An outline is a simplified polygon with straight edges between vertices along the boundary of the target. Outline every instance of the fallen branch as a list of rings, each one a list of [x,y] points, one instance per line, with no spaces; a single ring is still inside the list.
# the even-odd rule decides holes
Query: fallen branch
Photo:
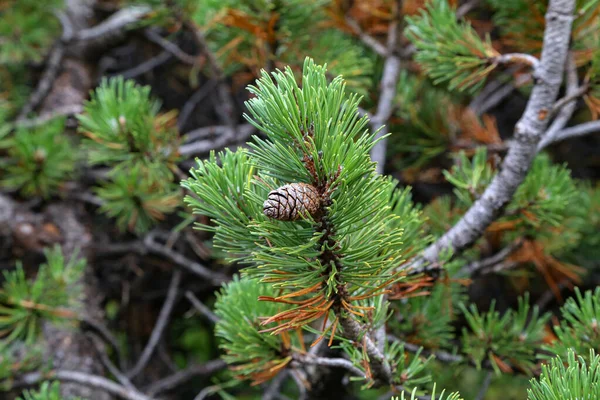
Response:
[[[135,365],[126,375],[128,379],[132,379],[142,371],[148,363],[166,327],[173,309],[177,295],[178,288],[181,281],[181,276],[182,274],[180,270],[176,270],[173,274],[165,301],[161,310],[157,321],[152,331],[150,338],[139,359]]]

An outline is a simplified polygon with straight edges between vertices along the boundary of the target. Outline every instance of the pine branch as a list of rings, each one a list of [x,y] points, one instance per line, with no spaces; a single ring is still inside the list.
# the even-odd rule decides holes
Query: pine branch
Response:
[[[575,0],[551,0],[546,17],[547,22],[544,38],[544,46],[539,66],[536,71],[537,82],[533,89],[524,114],[516,126],[513,143],[503,163],[501,171],[493,180],[480,199],[477,200],[456,225],[434,243],[424,250],[420,257],[405,265],[419,271],[426,263],[435,263],[443,250],[452,249],[455,253],[463,250],[479,238],[485,230],[500,214],[504,206],[509,202],[519,186],[525,178],[537,150],[537,145],[548,125],[548,116],[558,94],[567,56]]]

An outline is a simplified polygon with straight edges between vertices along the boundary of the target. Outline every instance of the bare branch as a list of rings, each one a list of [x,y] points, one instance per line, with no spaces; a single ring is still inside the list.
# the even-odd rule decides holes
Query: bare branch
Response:
[[[541,142],[542,142],[547,138],[551,139],[554,135],[566,125],[571,118],[576,108],[576,101],[568,101],[558,112],[558,114],[543,136]],[[577,73],[577,67],[572,53],[567,56],[566,67],[566,96],[569,97],[574,95],[578,91],[579,83]],[[554,106],[550,115],[552,117],[553,113],[556,109]]]
[[[41,126],[52,120],[56,118],[74,115],[82,112],[83,108],[80,104],[76,104],[59,107],[51,112],[42,114],[35,118],[29,119],[23,119],[15,123],[13,127],[20,128],[32,128],[36,127]]]
[[[564,97],[558,100],[553,106],[552,115],[554,115],[562,109],[566,105],[572,102],[585,94],[589,89],[588,85],[584,85],[577,88],[570,94],[568,94]]]
[[[189,117],[192,113],[196,107],[203,99],[209,95],[216,85],[216,81],[211,81],[206,83],[199,88],[194,93],[186,102],[181,110],[178,120],[178,126],[180,130],[184,127]]]
[[[120,367],[123,369],[124,365],[125,358],[124,358],[117,340],[115,337],[104,324],[84,315],[83,315],[80,320],[83,324],[87,325],[99,334],[103,338],[105,342],[109,343],[113,349]]]
[[[193,65],[197,63],[197,57],[190,55],[186,53],[182,50],[175,44],[164,38],[158,33],[151,29],[149,29],[144,32],[145,37],[149,40],[158,45],[175,57],[181,61],[187,64]]]
[[[112,15],[107,19],[101,23],[93,27],[79,31],[74,35],[73,40],[78,41],[89,42],[93,41],[98,42],[104,42],[112,39],[113,37],[121,35],[123,31],[133,24],[139,21],[148,14],[152,9],[148,6],[143,5],[139,6],[133,6],[121,9]]]
[[[182,384],[194,378],[201,376],[207,376],[226,368],[226,363],[220,359],[215,359],[202,364],[192,365],[165,378],[159,380],[153,383],[147,388],[146,392],[153,396],[176,388]]]
[[[128,379],[132,379],[140,373],[145,367],[149,361],[161,337],[168,322],[176,300],[178,288],[181,281],[181,276],[182,274],[180,270],[175,270],[169,286],[168,292],[164,303],[155,326],[151,334],[150,338],[139,359],[135,365],[127,374]]]
[[[199,312],[209,321],[215,324],[221,319],[215,314],[205,305],[190,291],[186,291],[185,295],[187,299],[191,302],[195,309]]]
[[[187,258],[179,253],[156,241],[155,238],[156,234],[151,232],[146,237],[144,240],[144,244],[148,251],[152,253],[159,254],[169,259],[178,265],[201,277],[206,279],[211,283],[219,287],[221,284],[230,280],[228,276],[218,272],[212,271],[201,264]]]
[[[487,272],[489,268],[494,266],[500,263],[513,252],[522,246],[523,240],[517,240],[504,248],[492,256],[476,261],[470,263],[466,265],[460,270],[459,274],[463,275],[472,276],[480,274]]]
[[[93,333],[89,332],[88,335],[92,341],[103,364],[114,377],[124,386],[129,389],[134,390],[138,390],[132,383],[112,362],[108,356],[104,347],[104,343],[102,341],[99,336]]]
[[[30,113],[41,103],[50,91],[54,82],[58,75],[65,52],[65,44],[62,42],[58,42],[52,50],[48,59],[47,65],[37,86],[25,105],[21,110],[16,120],[19,123],[23,122],[28,115]]]
[[[246,141],[254,133],[256,128],[252,125],[246,124],[238,127],[237,136],[235,132],[229,129],[214,139],[206,139],[182,145],[179,149],[179,153],[183,156],[189,156],[205,154],[212,150],[221,149],[227,146],[235,144],[240,144]]]
[[[121,76],[125,79],[131,79],[148,72],[161,65],[165,63],[172,58],[172,54],[167,51],[163,51],[157,55],[132,68],[109,76]]]
[[[557,132],[551,139],[542,141],[538,147],[538,151],[539,151],[551,144],[560,141],[576,137],[584,136],[591,133],[600,133],[600,120],[596,120],[571,127],[563,129]]]
[[[221,116],[225,123],[235,132],[236,128],[236,123],[234,114],[235,104],[233,97],[225,81],[225,76],[223,71],[219,64],[215,54],[210,49],[201,30],[192,22],[188,19],[183,18],[183,22],[185,27],[192,31],[203,54],[207,57],[209,65],[218,84],[218,94],[223,110]]]
[[[263,392],[262,400],[272,400],[276,398],[279,393],[281,386],[288,377],[289,372],[286,370],[278,374],[270,383],[267,389]]]

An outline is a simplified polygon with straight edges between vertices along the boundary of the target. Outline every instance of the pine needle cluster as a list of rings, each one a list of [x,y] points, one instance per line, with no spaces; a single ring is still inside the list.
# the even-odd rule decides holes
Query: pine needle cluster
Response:
[[[41,127],[31,129],[21,128],[0,143],[0,147],[7,152],[7,157],[0,166],[5,175],[1,183],[7,188],[20,191],[23,196],[39,196],[45,198],[58,194],[65,182],[75,177],[75,167],[77,160],[77,155],[74,144],[70,138],[63,133],[65,122],[63,118],[59,118]]]
[[[104,81],[91,96],[90,100],[86,102],[83,114],[78,115],[80,130],[85,137],[84,141],[90,165],[105,165],[111,167],[108,177],[96,191],[103,203],[101,210],[109,216],[116,218],[118,227],[142,234],[172,211],[180,204],[180,193],[175,182],[174,172],[178,158],[178,132],[173,126],[174,113],[159,114],[160,104],[150,96],[150,88],[137,85],[132,81],[119,78]]]

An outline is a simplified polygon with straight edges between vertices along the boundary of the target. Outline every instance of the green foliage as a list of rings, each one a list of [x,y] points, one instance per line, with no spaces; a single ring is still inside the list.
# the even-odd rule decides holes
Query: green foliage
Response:
[[[569,210],[575,203],[578,193],[574,182],[570,176],[570,170],[564,165],[553,165],[547,155],[542,154],[537,156],[525,180],[518,189],[507,209],[507,214],[522,215],[522,224],[531,232],[539,234],[542,226],[556,227],[563,221]],[[518,214],[523,210],[527,210],[527,214]]]
[[[600,330],[598,326],[598,321],[600,321],[600,288],[597,288],[593,291],[586,291],[583,295],[578,288],[575,288],[575,298],[569,298],[565,303],[561,309],[561,314],[560,325],[554,326],[554,331],[558,339],[545,348],[553,353],[563,357],[567,357],[569,351],[573,351],[580,356],[585,355],[590,348],[595,349],[600,348]]]
[[[430,237],[425,234],[424,230],[425,219],[422,212],[419,207],[413,203],[412,198],[411,187],[406,187],[403,189],[396,188],[396,182],[392,180],[392,184],[387,186],[390,191],[389,196],[393,214],[399,217],[399,219],[395,219],[389,229],[401,229],[403,232],[403,242],[410,245],[405,246],[403,250],[403,258],[408,259],[415,255],[429,243]]]
[[[405,33],[417,49],[415,59],[436,84],[448,81],[449,89],[462,91],[466,90],[473,92],[482,86],[485,78],[496,66],[491,60],[499,54],[492,48],[491,39],[481,40],[473,28],[466,22],[457,22],[455,11],[449,4],[447,0],[433,0],[426,6],[426,11],[422,11],[420,16],[407,19],[408,25]]]
[[[137,86],[134,81],[119,77],[108,80],[104,80],[92,94],[90,100],[85,103],[84,114],[78,115],[80,130],[87,138],[84,142],[89,152],[89,161],[92,165],[105,164],[115,167],[115,175],[138,164],[154,166],[162,178],[172,178],[171,168],[177,159],[177,131],[169,127],[164,119],[157,116],[161,103],[151,98],[149,86]]]
[[[373,85],[374,63],[373,57],[368,54],[353,40],[343,33],[338,30],[327,30],[310,36],[311,42],[302,50],[309,49],[309,54],[317,63],[326,64],[332,75],[339,75],[343,76],[349,90],[363,96],[367,97]],[[293,65],[303,58],[294,53],[294,60],[288,60]],[[314,26],[315,22],[309,22],[305,28]],[[331,45],[335,42],[335,46]]]
[[[396,341],[389,344],[384,347],[384,354],[389,361],[394,373],[394,382],[407,387],[411,387],[429,382],[431,378],[427,373],[426,366],[434,357],[430,356],[424,360],[420,355],[420,350],[415,353],[411,358],[404,350],[404,345]]]
[[[223,1],[209,1],[202,7],[198,7],[193,16],[194,20],[204,26],[209,44],[220,57],[220,62],[227,74],[237,70],[245,65],[257,73],[263,66],[276,61],[281,61],[296,65],[306,54],[306,49],[311,47],[311,36],[325,16],[323,5],[325,0],[225,0]]]
[[[440,236],[453,226],[461,217],[465,210],[456,205],[454,200],[451,196],[445,195],[436,198],[425,207],[423,212],[427,222],[426,227],[429,233],[436,237]]]
[[[454,329],[452,325],[454,318],[454,313],[453,309],[458,301],[465,298],[461,294],[461,289],[455,284],[448,285],[440,283],[433,286],[428,295],[414,297],[393,302],[394,315],[402,316],[398,320],[391,318],[389,325],[393,332],[397,333],[410,342],[420,344],[428,348],[449,348],[454,337]]]
[[[515,46],[522,51],[533,52],[540,52],[543,39],[544,23],[544,16],[546,12],[547,2],[522,0],[487,0],[494,10],[493,20],[495,25],[499,27],[504,38],[509,44]],[[520,40],[526,38],[528,40]]]
[[[174,181],[174,172],[178,158],[178,132],[170,126],[173,114],[159,115],[160,103],[151,98],[149,87],[139,86],[133,81],[119,78],[104,80],[85,105],[83,114],[78,116],[81,131],[87,137],[84,141],[89,155],[89,161],[92,165],[105,164],[110,166],[109,180],[105,181],[96,191],[103,203],[101,210],[109,216],[117,219],[117,225],[123,230],[127,229],[140,234],[146,231],[172,211],[180,204],[180,194]]]
[[[398,341],[394,341],[385,345],[383,352],[392,369],[394,383],[407,388],[412,388],[429,382],[431,378],[427,371],[427,365],[433,358],[433,356],[425,358],[420,355],[421,348],[416,354],[412,355],[404,351],[404,344]],[[351,361],[369,376],[365,366],[369,364],[365,362],[365,355],[363,351],[350,341],[341,338],[340,346],[348,356]],[[368,381],[363,388],[369,387],[374,382]],[[353,380],[364,379],[359,377],[354,377]]]
[[[135,165],[129,171],[117,174],[109,181],[104,182],[102,186],[96,189],[96,193],[103,201],[100,210],[110,217],[115,218],[118,227],[122,230],[127,230],[140,234],[146,232],[158,221],[164,220],[165,215],[173,211],[181,203],[181,193],[171,182],[160,179],[160,172],[155,173],[153,169],[146,169],[139,165]]]
[[[450,144],[450,114],[453,107],[453,100],[447,92],[433,86],[427,79],[421,78],[402,70],[399,77],[396,94],[396,103],[401,104],[396,113],[402,120],[401,124],[392,128],[392,132],[401,132],[390,137],[390,154],[400,155],[394,160],[399,169],[404,169],[408,167],[420,168],[445,152]]]
[[[599,262],[597,255],[597,249],[600,248],[600,217],[600,188],[585,184],[578,184],[576,190],[578,194],[576,202],[577,207],[572,207],[573,211],[578,211],[578,213],[566,219],[562,225],[565,228],[558,240],[552,241],[553,248],[560,253],[561,257],[576,265],[591,268]]]
[[[501,317],[499,312],[495,310],[495,301],[488,312],[481,314],[473,303],[468,309],[465,305],[460,305],[466,319],[469,330],[463,327],[463,349],[473,360],[477,367],[480,368],[486,358],[497,374],[511,370],[513,366],[530,373],[535,366],[536,352],[540,349],[544,335],[544,327],[550,316],[546,314],[540,316],[537,306],[532,309],[530,315],[530,307],[528,303],[528,296],[519,299],[519,306],[517,311],[509,309]]]
[[[469,207],[481,196],[495,175],[493,170],[487,160],[487,151],[485,147],[478,147],[471,161],[467,158],[466,154],[462,151],[457,155],[455,164],[450,171],[444,171],[444,175],[448,181],[455,186],[454,193],[463,206]]]
[[[68,262],[65,259],[59,246],[45,252],[47,261],[39,267],[36,277],[28,280],[20,263],[14,271],[4,271],[5,281],[0,292],[0,330],[4,336],[3,341],[7,345],[17,340],[23,340],[28,344],[35,343],[41,328],[41,320],[47,320],[53,322],[64,322],[74,317],[74,310],[79,304],[81,289],[78,282],[81,277],[86,264],[85,259],[79,259],[75,254]]]
[[[0,11],[0,64],[16,64],[24,62],[41,62],[47,50],[60,32],[60,24],[57,18],[53,15],[52,10],[59,11],[63,6],[63,0],[48,0],[44,1],[32,0],[8,0],[8,4],[2,4]]]
[[[12,378],[16,375],[21,374],[32,370],[39,367],[42,362],[43,352],[42,346],[35,344],[28,344],[18,341],[10,344],[0,345],[0,390],[10,391],[13,383]]]
[[[542,365],[542,372],[539,379],[533,379],[530,381],[531,387],[528,391],[528,400],[551,400],[574,399],[595,399],[600,398],[600,356],[596,355],[595,351],[592,347],[589,351],[588,361],[580,356],[578,358],[573,350],[569,350],[566,356],[567,361],[566,366],[560,356],[551,360],[549,364]]]
[[[62,396],[60,390],[60,383],[56,381],[52,382],[44,381],[40,386],[38,390],[27,390],[23,392],[21,396],[16,400],[79,400],[79,397],[70,397],[67,399]]]
[[[20,190],[23,196],[41,196],[46,198],[57,193],[64,182],[73,177],[76,159],[76,151],[71,141],[64,133],[64,119],[60,118],[36,129],[18,129],[14,135],[9,137],[2,143],[2,147],[6,148],[9,157],[2,168],[5,174],[2,184],[7,188]]]
[[[222,358],[233,367],[234,374],[241,379],[252,379],[260,382],[263,378],[273,376],[290,361],[289,348],[282,339],[282,335],[272,335],[268,333],[262,333],[261,318],[275,314],[282,309],[282,305],[271,302],[259,301],[260,296],[275,296],[275,291],[271,285],[262,284],[255,279],[240,279],[236,277],[232,282],[228,283],[218,295],[215,305],[215,312],[221,319],[216,323],[215,333],[222,341],[220,346],[226,353]],[[270,375],[271,370],[276,371]]]
[[[8,127],[8,124],[5,125],[5,121],[7,121],[15,115],[22,107],[25,103],[29,95],[31,88],[27,85],[28,71],[19,65],[10,65],[0,65],[0,132]]]
[[[198,227],[215,233],[213,240],[215,246],[224,250],[226,258],[232,261],[242,261],[249,257],[253,251],[258,250],[255,237],[248,232],[248,227],[253,219],[267,219],[262,216],[262,204],[258,202],[251,202],[247,194],[252,191],[259,191],[258,195],[265,199],[268,191],[262,190],[256,185],[252,183],[252,177],[256,172],[256,168],[251,165],[248,153],[241,149],[233,153],[227,148],[224,152],[220,152],[217,159],[213,151],[208,160],[202,161],[198,160],[196,169],[190,171],[192,178],[182,182],[182,186],[194,193],[199,197],[186,196],[184,200],[194,209],[194,213],[208,216],[215,224],[211,226],[203,225]]]

